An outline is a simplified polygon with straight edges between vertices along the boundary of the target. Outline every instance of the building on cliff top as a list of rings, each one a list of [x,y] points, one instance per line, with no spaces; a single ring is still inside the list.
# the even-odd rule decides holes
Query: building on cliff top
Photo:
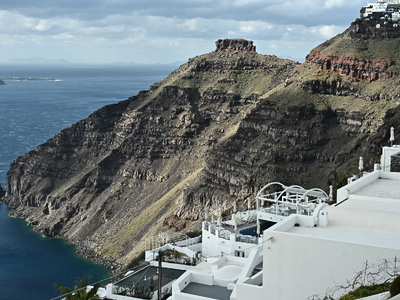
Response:
[[[361,9],[360,14],[360,18],[367,21],[374,22],[375,27],[379,28],[383,25],[395,27],[397,28],[400,20],[400,0],[392,0],[382,1],[382,0],[375,3],[369,3]]]
[[[181,270],[168,278],[162,276],[163,290],[173,294],[162,298],[172,300],[204,300],[209,299],[232,300],[254,300],[323,299],[327,292],[335,298],[350,291],[347,289],[393,279],[400,271],[396,258],[400,251],[400,146],[383,147],[380,165],[372,172],[364,175],[341,188],[337,192],[336,203],[329,205],[325,202],[332,199],[332,189],[328,195],[320,189],[306,190],[299,186],[288,186],[275,182],[267,185],[256,195],[256,209],[249,208],[243,212],[237,212],[234,204],[233,215],[223,220],[221,210],[216,218],[206,215],[202,227],[202,236],[194,239],[182,236],[163,234],[149,240],[146,260],[153,261],[161,249],[165,253],[174,253],[181,263],[195,262],[196,266],[192,266],[163,262],[163,270]],[[117,294],[118,283],[114,283],[99,291],[102,299],[129,299]],[[387,299],[386,293],[368,299]],[[363,166],[361,161],[359,168],[362,172]],[[157,292],[152,297],[157,300]],[[124,280],[129,280],[130,275]]]

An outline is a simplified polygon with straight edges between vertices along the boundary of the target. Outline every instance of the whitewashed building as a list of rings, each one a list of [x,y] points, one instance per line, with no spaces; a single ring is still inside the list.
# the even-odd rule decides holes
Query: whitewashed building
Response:
[[[206,215],[202,228],[202,237],[195,239],[181,239],[177,242],[168,242],[168,235],[162,235],[151,241],[145,258],[151,262],[159,250],[177,251],[184,254],[188,259],[198,259],[195,266],[176,267],[181,271],[174,279],[169,280],[166,286],[172,293],[168,300],[205,300],[209,299],[230,300],[291,300],[322,299],[327,292],[337,298],[350,290],[346,286],[351,281],[351,288],[369,283],[370,277],[366,267],[376,266],[383,262],[394,261],[394,270],[385,270],[372,280],[391,280],[390,276],[400,273],[400,264],[396,263],[400,253],[400,146],[395,145],[390,147],[384,147],[380,163],[372,173],[363,173],[362,158],[359,168],[363,175],[337,191],[336,203],[329,206],[326,202],[332,199],[332,188],[328,194],[319,189],[306,190],[299,186],[288,186],[275,182],[266,185],[257,195],[254,202],[243,212],[237,212],[235,203],[233,213],[229,218],[222,219],[222,209],[216,217]],[[109,284],[102,292],[102,299],[135,299],[135,298],[116,295],[116,285]],[[373,300],[387,299],[387,293],[367,298]],[[163,266],[172,272],[174,264],[164,262]],[[154,242],[159,243],[163,238],[165,243],[158,244],[152,249]],[[155,292],[153,299],[157,297]]]
[[[207,260],[186,272],[172,284],[172,300],[199,299],[262,300],[313,299],[313,295],[324,295],[328,290],[338,297],[349,290],[337,288],[353,278],[368,265],[378,264],[382,260],[395,260],[400,254],[400,172],[390,172],[390,158],[400,152],[400,146],[384,147],[382,158],[383,171],[378,169],[352,182],[339,190],[336,203],[330,206],[322,201],[308,206],[308,213],[292,213],[284,217],[263,232],[257,245],[245,246],[237,244],[233,238],[228,239],[227,245],[221,245],[221,237],[218,238],[218,225],[213,235],[207,228],[208,221],[203,223],[203,247],[213,248]],[[267,218],[260,213],[266,208],[258,207],[258,223]],[[314,196],[324,198],[324,194],[315,188]],[[238,247],[244,250],[244,257],[238,254]],[[379,295],[370,299],[382,299],[387,295]],[[257,198],[262,199],[266,193],[260,192]],[[214,246],[207,246],[209,240]]]
[[[380,0],[375,3],[369,3],[361,9],[361,18],[364,19],[368,19],[374,16],[385,19],[386,20],[398,21],[399,19],[400,0],[391,0],[383,1],[385,0]]]

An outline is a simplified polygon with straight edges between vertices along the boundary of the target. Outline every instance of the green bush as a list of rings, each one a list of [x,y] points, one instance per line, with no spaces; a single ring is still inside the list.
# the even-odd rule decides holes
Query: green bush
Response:
[[[363,298],[369,296],[378,294],[387,291],[387,286],[381,285],[372,285],[370,286],[362,286],[355,290],[351,292],[350,292],[346,295],[342,296],[339,300],[353,300]]]
[[[400,292],[400,276],[398,276],[398,277],[394,279],[394,280],[391,284],[389,290],[392,297],[399,294]]]
[[[352,300],[359,299],[355,297],[357,296],[352,295],[345,295],[342,297],[338,299],[341,300]]]

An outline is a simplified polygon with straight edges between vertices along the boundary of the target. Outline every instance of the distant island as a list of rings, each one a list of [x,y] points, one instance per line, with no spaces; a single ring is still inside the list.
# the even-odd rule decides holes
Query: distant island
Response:
[[[29,58],[15,58],[9,59],[4,63],[9,64],[68,64],[71,63],[66,60],[61,58],[59,59],[49,59],[38,57],[33,57]]]
[[[57,79],[51,78],[44,78],[26,77],[11,77],[7,78],[0,78],[0,84],[5,84],[4,81],[54,81]],[[4,83],[1,83],[2,82]]]

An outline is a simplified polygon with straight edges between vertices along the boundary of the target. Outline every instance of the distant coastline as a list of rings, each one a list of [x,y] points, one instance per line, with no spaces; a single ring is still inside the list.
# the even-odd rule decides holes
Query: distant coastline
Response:
[[[6,77],[4,78],[0,78],[0,84],[3,84],[1,83],[2,81],[4,85],[5,83],[3,82],[8,81],[56,81],[56,79],[52,78],[44,78],[26,77]]]

